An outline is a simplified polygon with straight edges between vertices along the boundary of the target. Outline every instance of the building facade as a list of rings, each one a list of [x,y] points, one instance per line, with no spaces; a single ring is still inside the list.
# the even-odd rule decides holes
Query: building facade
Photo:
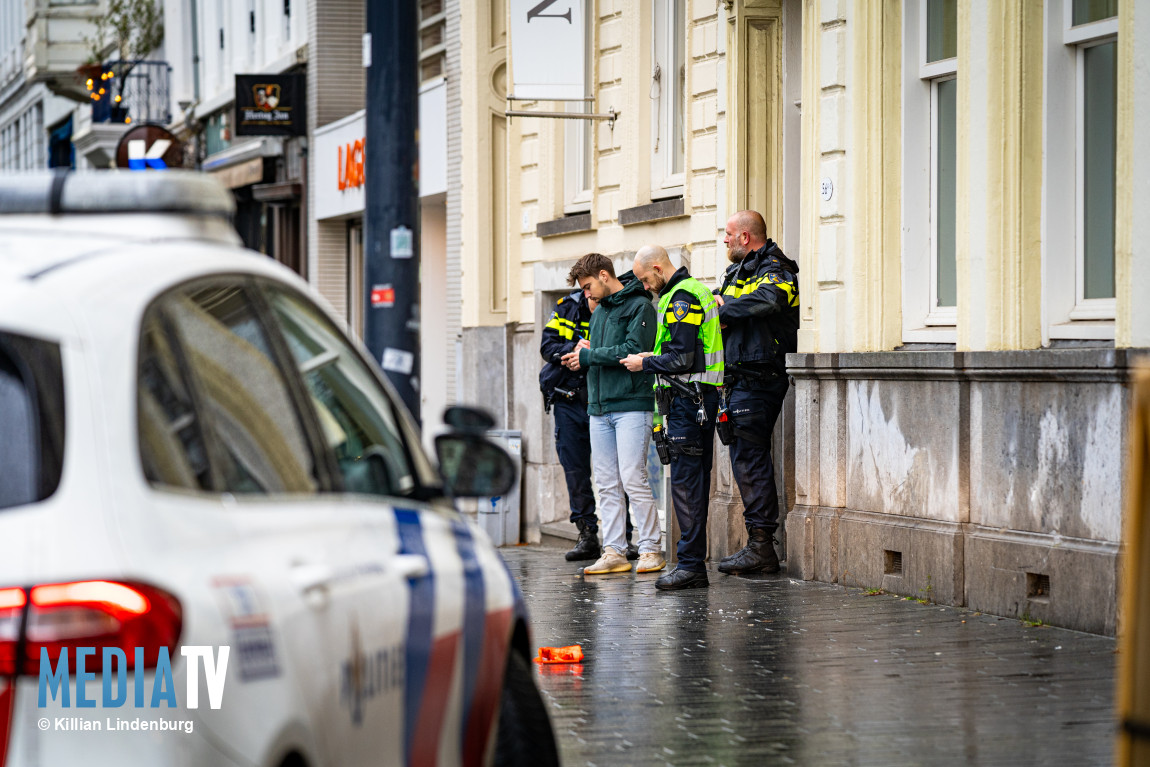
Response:
[[[801,169],[802,1],[792,0],[729,3],[676,0],[600,0],[584,3],[587,103],[509,101],[513,64],[508,49],[509,3],[497,0],[465,6],[462,13],[462,101],[465,150],[462,159],[461,263],[462,289],[460,400],[491,407],[502,425],[524,432],[524,517],[527,540],[538,540],[541,531],[557,532],[567,521],[567,501],[562,472],[556,460],[550,417],[544,414],[538,384],[540,331],[557,298],[569,291],[565,276],[573,262],[590,251],[612,256],[619,272],[628,271],[636,249],[649,242],[665,246],[677,265],[687,265],[694,276],[714,286],[727,265],[722,237],[728,214],[748,206],[764,212],[770,236],[792,257],[801,251],[799,178]],[[717,455],[709,536],[711,556],[718,558],[742,546],[745,538],[740,501],[724,450]],[[793,428],[793,409],[787,408],[778,431],[780,494],[785,496],[793,473],[783,452],[783,434]],[[565,111],[617,116],[613,119],[583,120],[509,116],[505,112]],[[669,542],[677,536],[672,514],[667,516]]]
[[[80,107],[75,99],[80,97],[75,72],[86,56],[83,38],[77,30],[90,23],[94,7],[54,7],[45,2],[6,2],[0,10],[0,171],[13,171],[54,167],[75,167],[77,163],[72,142],[77,122],[88,109]],[[59,95],[59,91],[74,94],[75,98]]]
[[[960,0],[865,3],[842,0],[587,0],[587,105],[509,101],[514,62],[508,53],[509,4],[495,0],[462,8],[462,152],[460,399],[492,407],[503,425],[524,432],[528,537],[566,518],[566,496],[536,384],[539,332],[574,260],[589,251],[608,253],[623,270],[642,243],[658,242],[705,283],[714,284],[725,266],[722,232],[727,215],[744,207],[762,211],[770,234],[800,265],[802,320],[798,354],[789,361],[796,384],[775,435],[789,570],[801,577],[891,591],[1104,633],[1114,632],[1129,359],[1150,344],[1150,264],[1143,235],[1147,152],[1135,140],[1150,113],[1150,75],[1142,55],[1150,13],[1133,2],[1058,0],[1005,4]],[[724,555],[743,543],[739,498],[721,449],[717,457],[710,526],[711,557]],[[508,111],[584,109],[616,119],[587,121],[507,116]]]
[[[1129,402],[1126,370],[1134,354],[1150,345],[1150,261],[1145,238],[1147,149],[1136,137],[1150,110],[1150,73],[1139,50],[1150,38],[1150,11],[1138,3],[1077,0],[1019,3],[947,2],[866,4],[810,2],[804,41],[804,80],[803,267],[807,274],[799,354],[789,364],[796,381],[796,503],[788,523],[790,569],[808,578],[888,590],[1101,633],[1114,633]]]

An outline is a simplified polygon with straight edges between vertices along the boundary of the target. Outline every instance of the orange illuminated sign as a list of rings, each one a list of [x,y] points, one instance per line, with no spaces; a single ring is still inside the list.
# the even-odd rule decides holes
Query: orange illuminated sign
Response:
[[[338,156],[337,172],[338,176],[338,189],[343,190],[362,186],[364,182],[364,139],[360,139],[352,143],[337,147]]]

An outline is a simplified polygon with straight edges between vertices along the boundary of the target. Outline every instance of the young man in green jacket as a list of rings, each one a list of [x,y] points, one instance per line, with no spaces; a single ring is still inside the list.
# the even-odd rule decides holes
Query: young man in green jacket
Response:
[[[639,558],[635,572],[653,572],[665,568],[656,508],[646,469],[654,406],[653,375],[645,373],[632,374],[620,362],[629,355],[652,350],[658,321],[648,293],[630,271],[617,279],[611,259],[594,252],[579,259],[569,272],[568,283],[579,285],[587,297],[600,303],[591,318],[589,339],[561,359],[570,370],[587,370],[587,390],[593,472],[599,489],[603,539],[601,559],[583,570],[588,575],[630,571],[624,536],[624,490],[628,496],[639,539]]]

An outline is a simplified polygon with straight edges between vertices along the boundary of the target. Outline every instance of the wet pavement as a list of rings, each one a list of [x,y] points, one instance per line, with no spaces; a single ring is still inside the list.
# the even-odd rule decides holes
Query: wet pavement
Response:
[[[1112,763],[1115,640],[881,594],[793,580],[785,574],[730,578],[710,569],[710,588],[675,592],[655,592],[655,574],[582,577],[558,544],[501,549],[523,592],[531,615],[535,646],[581,644],[586,657],[579,666],[543,666],[537,679],[551,715],[564,765],[1025,765],[1030,764],[1099,765]]]

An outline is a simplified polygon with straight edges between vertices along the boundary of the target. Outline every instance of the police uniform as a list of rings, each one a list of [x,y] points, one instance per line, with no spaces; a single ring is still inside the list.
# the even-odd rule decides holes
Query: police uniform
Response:
[[[750,572],[777,572],[781,567],[772,541],[779,522],[779,508],[771,450],[771,435],[789,386],[784,355],[796,351],[799,309],[798,265],[786,257],[774,242],[770,240],[727,269],[718,292],[725,302],[718,312],[723,331],[727,367],[728,415],[733,422],[733,440],[729,446],[733,472],[744,504],[744,519],[749,535],[747,547],[721,561],[719,571],[734,574]]]
[[[581,290],[576,290],[559,300],[542,334],[541,353],[546,362],[540,373],[540,385],[547,408],[554,410],[556,451],[565,476],[570,506],[570,520],[579,529],[579,540],[566,555],[567,561],[596,559],[600,553],[597,518],[591,479],[592,472],[586,385],[586,371],[571,371],[561,364],[561,357],[574,349],[579,340],[587,338],[591,311]],[[627,555],[630,560],[639,556],[632,544],[632,524],[628,514],[626,518]]]
[[[570,520],[579,528],[580,538],[576,545],[567,555],[568,561],[598,558],[600,551],[595,504],[591,479],[591,452],[586,404],[585,372],[569,370],[561,364],[561,356],[573,350],[580,339],[587,338],[591,311],[581,290],[576,290],[559,300],[542,333],[541,354],[546,362],[540,373],[540,385],[545,401],[554,410],[556,451],[564,471],[570,506]]]
[[[652,356],[643,359],[643,371],[658,373],[656,392],[670,449],[671,495],[681,534],[677,547],[678,563],[675,570],[659,578],[656,588],[673,589],[706,586],[706,533],[718,388],[723,382],[724,358],[717,303],[711,292],[682,267],[674,273],[660,292],[658,311],[659,324]]]

